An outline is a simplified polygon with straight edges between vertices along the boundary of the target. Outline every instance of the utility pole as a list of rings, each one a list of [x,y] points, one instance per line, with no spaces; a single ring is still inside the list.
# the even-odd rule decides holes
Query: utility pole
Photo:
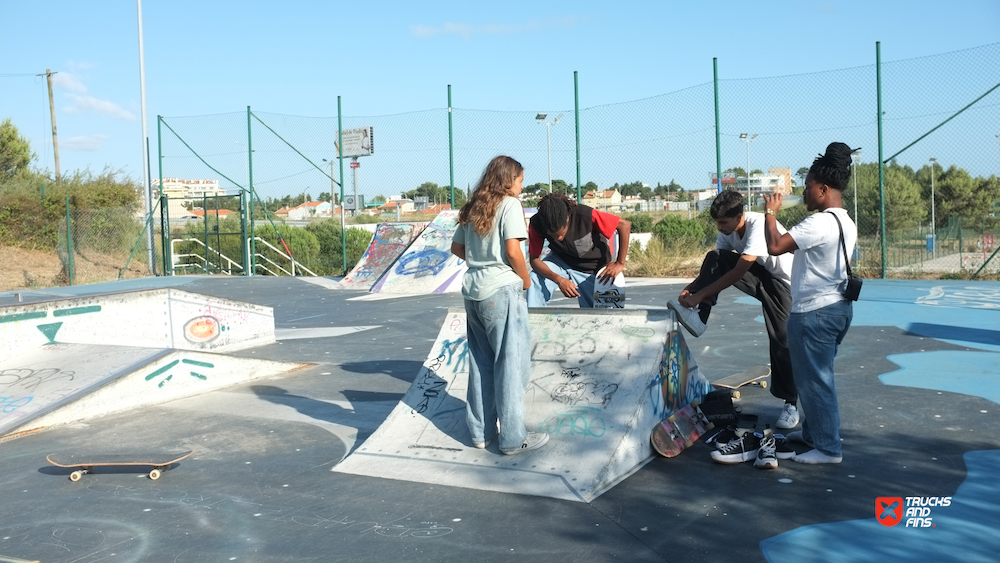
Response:
[[[54,108],[52,78],[53,73],[48,69],[46,69],[47,82],[48,88],[48,95],[50,107],[50,112],[52,128],[52,136],[54,155],[56,182],[61,183],[60,166],[57,132],[56,119]]]

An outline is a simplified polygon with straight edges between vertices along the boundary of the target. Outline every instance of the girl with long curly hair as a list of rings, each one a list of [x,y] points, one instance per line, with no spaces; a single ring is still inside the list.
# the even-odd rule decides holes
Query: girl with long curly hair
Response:
[[[525,413],[524,396],[529,380],[531,337],[524,291],[531,285],[521,245],[528,235],[522,206],[517,197],[523,189],[524,170],[520,163],[508,156],[497,156],[489,163],[469,200],[461,209],[451,249],[453,254],[466,261],[468,269],[463,279],[463,295],[467,318],[467,337],[472,360],[469,365],[469,381],[467,395],[467,420],[473,446],[484,449],[499,435],[499,451],[508,456],[541,448],[549,439],[546,433],[527,432],[524,422]]]

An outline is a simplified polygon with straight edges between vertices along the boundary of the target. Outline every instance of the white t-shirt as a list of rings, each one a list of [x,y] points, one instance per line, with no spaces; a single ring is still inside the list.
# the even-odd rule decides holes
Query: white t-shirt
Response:
[[[764,230],[764,214],[756,212],[744,212],[745,227],[744,236],[740,236],[737,229],[728,235],[719,232],[717,238],[717,249],[737,252],[743,255],[756,256],[756,262],[760,264],[771,273],[774,277],[783,281],[787,284],[791,284],[792,255],[788,253],[777,256],[773,256],[768,254]],[[779,233],[783,235],[787,230],[778,222],[777,226]]]
[[[525,240],[528,236],[523,208],[519,200],[507,195],[498,206],[490,233],[484,236],[479,235],[471,223],[459,225],[453,237],[454,242],[465,246],[467,270],[463,279],[463,297],[475,301],[481,301],[491,296],[504,286],[516,283],[520,284],[524,282],[511,267],[504,243],[509,239]]]
[[[857,228],[845,209],[837,207],[811,215],[788,231],[798,248],[794,253],[791,288],[792,304],[791,313],[801,313],[815,310],[843,300],[842,290],[846,283],[847,275],[844,252],[840,242],[840,231],[832,213],[836,213],[842,225],[848,258],[853,254],[857,238]]]

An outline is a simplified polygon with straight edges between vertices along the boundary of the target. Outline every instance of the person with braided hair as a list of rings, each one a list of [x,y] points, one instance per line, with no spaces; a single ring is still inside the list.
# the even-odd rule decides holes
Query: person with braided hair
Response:
[[[791,279],[792,308],[787,323],[788,341],[794,379],[803,416],[802,430],[787,434],[787,439],[804,443],[813,448],[792,458],[796,462],[809,464],[840,463],[842,459],[839,406],[834,380],[834,359],[853,319],[853,304],[843,294],[847,279],[848,256],[852,255],[857,238],[857,227],[842,206],[842,194],[851,176],[851,147],[835,141],[827,147],[826,152],[815,159],[807,174],[803,199],[809,211],[818,211],[784,233],[780,233],[775,215],[780,208],[782,198],[781,194],[766,194],[765,235],[768,252],[773,255],[793,252]]]
[[[527,292],[528,307],[545,307],[557,288],[566,298],[577,297],[580,308],[593,308],[596,273],[605,267],[600,281],[609,283],[624,270],[628,248],[631,223],[617,216],[580,204],[563,194],[549,193],[539,203],[537,212],[529,221],[528,233],[531,286]],[[616,232],[619,238],[617,256],[613,262],[609,242]],[[543,259],[540,258],[545,240],[549,243],[550,254]]]

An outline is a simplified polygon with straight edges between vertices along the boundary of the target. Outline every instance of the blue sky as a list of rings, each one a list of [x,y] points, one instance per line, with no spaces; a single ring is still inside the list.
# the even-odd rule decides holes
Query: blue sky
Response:
[[[191,116],[245,111],[247,105],[258,111],[301,116],[336,117],[336,96],[342,96],[345,116],[383,116],[447,107],[447,84],[452,84],[455,108],[524,112],[572,110],[572,72],[580,71],[582,109],[648,98],[712,82],[712,57],[718,57],[721,77],[731,79],[783,76],[873,65],[876,41],[882,41],[882,61],[900,61],[1000,42],[1000,4],[997,0],[901,1],[626,2],[619,5],[594,1],[508,2],[499,5],[468,2],[383,2],[144,0],[143,17],[149,126],[155,155],[156,116]],[[55,101],[62,171],[89,167],[97,172],[107,165],[139,177],[142,171],[137,15],[136,0],[68,1],[42,0],[0,0],[0,118],[10,117],[32,144],[42,168],[53,168],[45,81],[33,75],[56,70]],[[542,166],[534,165],[528,182],[547,181]],[[807,147],[810,155],[822,150],[823,145]],[[562,133],[568,139],[573,129],[560,125]]]

